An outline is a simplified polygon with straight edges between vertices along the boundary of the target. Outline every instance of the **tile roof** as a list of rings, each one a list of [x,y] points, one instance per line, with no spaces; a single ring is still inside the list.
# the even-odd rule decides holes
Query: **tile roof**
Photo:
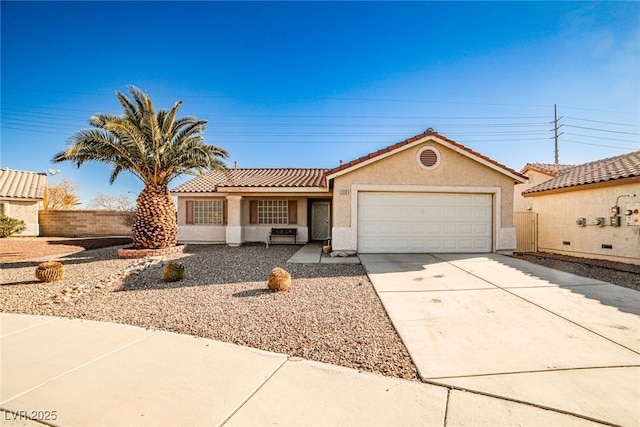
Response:
[[[566,170],[554,178],[546,181],[523,192],[523,194],[530,194],[597,183],[610,181],[627,178],[640,177],[640,151],[636,151],[618,156],[578,165]]]
[[[470,157],[480,160],[496,169],[520,179],[523,181],[527,179],[524,175],[486,156],[435,132],[430,128],[425,132],[352,161],[333,169],[313,168],[237,168],[229,169],[225,172],[217,171],[210,171],[201,176],[196,177],[172,189],[171,193],[202,193],[215,192],[222,188],[238,187],[249,188],[281,188],[288,187],[327,189],[326,177],[348,169],[366,161],[394,151],[427,137],[432,136],[441,140],[453,148],[464,152]]]
[[[326,181],[324,175],[329,169],[313,168],[235,168],[226,170],[226,172],[211,170],[201,176],[196,177],[172,189],[172,193],[187,193],[214,192],[221,188],[235,187],[256,188],[260,187],[279,188],[289,187],[306,188],[326,188]]]
[[[524,180],[528,179],[524,175],[488,157],[438,133],[430,128],[423,133],[394,144],[350,162],[341,165],[329,171],[327,175],[332,175],[355,166],[366,161],[396,150],[427,137],[432,136],[444,141],[451,146],[465,153],[471,157],[485,162],[506,173],[520,178]]]
[[[8,168],[0,169],[0,197],[6,198],[23,199],[43,199],[47,181],[47,174],[41,173],[12,170]]]
[[[545,173],[552,176],[557,176],[571,168],[575,167],[576,165],[561,164],[549,163],[528,163],[521,171],[522,174],[526,173],[527,170],[534,170],[540,172]]]

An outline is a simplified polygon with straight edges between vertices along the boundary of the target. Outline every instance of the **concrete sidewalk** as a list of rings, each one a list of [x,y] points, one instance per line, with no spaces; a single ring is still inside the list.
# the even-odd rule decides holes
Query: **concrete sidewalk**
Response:
[[[448,387],[392,378],[205,339],[117,324],[49,317],[0,313],[1,349],[0,424],[10,426],[39,426],[43,424],[65,426],[258,426],[262,425],[307,426],[438,426],[491,425],[569,426],[600,425],[584,418],[531,405]]]
[[[640,426],[640,292],[607,283],[562,272],[498,254],[360,254],[360,258],[394,325],[412,357],[422,378],[429,383],[446,385],[526,402],[618,425]]]
[[[338,256],[332,257],[322,253],[322,244],[319,242],[309,242],[302,246],[292,257],[288,259],[287,263],[299,263],[303,264],[308,263],[337,264],[360,264],[360,259],[356,256],[350,256],[346,257],[342,256]]]

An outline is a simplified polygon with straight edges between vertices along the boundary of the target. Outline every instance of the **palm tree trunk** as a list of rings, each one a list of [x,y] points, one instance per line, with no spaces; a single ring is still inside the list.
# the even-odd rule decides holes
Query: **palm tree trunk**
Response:
[[[132,231],[132,239],[134,247],[140,249],[155,249],[176,246],[178,238],[178,232],[175,205],[172,197],[166,185],[146,185],[137,200],[136,216]]]

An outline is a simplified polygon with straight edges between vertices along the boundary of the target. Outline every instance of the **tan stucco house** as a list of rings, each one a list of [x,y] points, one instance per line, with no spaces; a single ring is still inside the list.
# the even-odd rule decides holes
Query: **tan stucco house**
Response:
[[[514,185],[514,212],[524,212],[532,210],[532,199],[524,197],[522,193],[527,190],[559,175],[569,169],[575,167],[575,165],[540,163],[529,163],[519,172],[529,179],[524,183]]]
[[[171,192],[178,200],[178,220],[180,240],[186,242],[218,242],[237,245],[247,242],[268,242],[272,228],[292,228],[296,230],[295,242],[302,243],[312,240],[330,240],[334,250],[355,250],[361,253],[391,252],[406,253],[435,252],[509,252],[515,249],[515,231],[513,225],[513,191],[515,183],[523,183],[526,179],[523,175],[428,128],[428,131],[333,169],[270,168],[260,169],[230,169],[225,172],[211,171],[176,187]]]
[[[0,170],[0,215],[3,215],[24,221],[26,226],[26,230],[16,235],[23,236],[39,236],[38,210],[42,208],[47,181],[47,175],[44,173],[12,170],[8,168],[4,168]]]
[[[565,254],[575,256],[610,260],[636,264],[640,264],[640,150],[618,156],[566,168],[554,172],[555,176],[538,183],[523,191],[522,194],[538,217],[537,246],[538,251]]]

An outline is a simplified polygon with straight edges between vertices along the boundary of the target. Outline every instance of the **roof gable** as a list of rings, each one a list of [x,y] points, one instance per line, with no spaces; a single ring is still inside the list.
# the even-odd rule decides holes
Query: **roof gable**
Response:
[[[235,188],[272,188],[276,190],[286,188],[312,189],[326,188],[325,174],[328,169],[314,168],[236,168],[223,171],[211,170],[180,185],[171,190],[172,193],[204,193],[228,190]]]
[[[528,179],[525,176],[518,172],[488,157],[442,135],[429,128],[425,132],[357,159],[339,166],[327,172],[327,179],[329,180],[392,155],[398,152],[429,141],[433,141],[465,156],[512,178],[517,182],[522,183]]]
[[[523,194],[531,194],[598,183],[611,181],[628,178],[640,177],[640,151],[636,151],[618,156],[595,161],[575,166],[568,169],[554,178],[550,179],[523,192]]]
[[[48,176],[44,173],[12,170],[8,168],[0,169],[0,197],[15,199],[32,199],[43,200]]]

